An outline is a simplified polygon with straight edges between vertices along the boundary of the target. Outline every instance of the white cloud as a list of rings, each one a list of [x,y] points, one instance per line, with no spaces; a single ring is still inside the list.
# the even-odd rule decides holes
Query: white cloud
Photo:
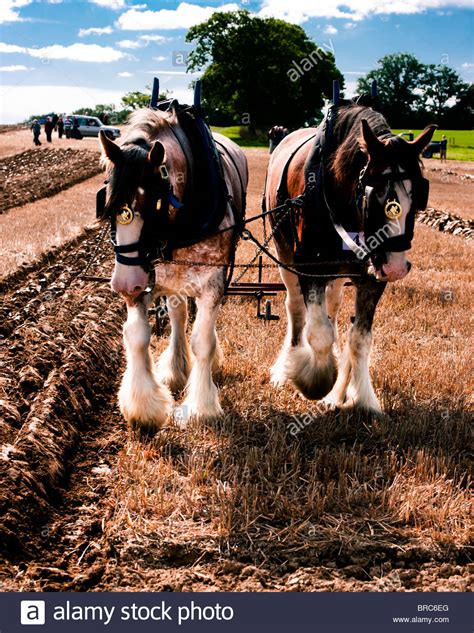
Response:
[[[125,4],[125,0],[88,0],[93,4],[95,4],[102,7],[107,8],[114,10],[122,9],[126,6]]]
[[[27,50],[23,47],[22,47],[15,45],[8,44],[1,42],[0,43],[0,53],[22,53],[26,51]]]
[[[97,35],[110,34],[114,31],[110,25],[106,27],[100,27],[82,28],[79,30],[78,35],[80,37],[91,35]]]
[[[117,76],[126,78],[134,76],[133,75],[133,74],[129,72],[125,71],[123,72],[121,72],[117,73]]]
[[[156,57],[152,57],[152,59],[159,62],[166,61],[167,57],[163,56],[158,56]]]
[[[146,41],[161,43],[163,43],[171,40],[173,38],[164,37],[166,36],[156,35],[149,35],[145,34],[139,36],[139,39]]]
[[[159,29],[163,30],[182,29],[187,29],[193,26],[209,19],[214,12],[235,11],[243,7],[235,3],[223,5],[219,7],[203,6],[181,2],[176,9],[172,10],[168,9],[139,11],[133,8],[128,10],[119,17],[117,21],[117,26],[123,30],[150,30]]]
[[[19,8],[29,5],[33,0],[1,0],[0,5],[0,23],[11,22],[24,21],[24,17],[23,19],[18,12]]]
[[[93,44],[86,44],[76,43],[69,46],[53,45],[40,48],[28,48],[15,45],[11,45],[0,42],[0,53],[24,53],[36,58],[45,59],[65,59],[77,61],[88,62],[107,63],[116,61],[125,57],[125,54],[110,47]]]
[[[126,39],[125,40],[121,40],[116,42],[116,45],[121,48],[126,49],[136,49],[141,48],[145,46],[147,46],[148,42],[143,42]]]
[[[69,84],[65,85],[38,85],[30,86],[11,84],[13,85],[3,85],[0,90],[1,103],[0,112],[0,123],[14,123],[24,120],[33,114],[53,111],[67,113],[81,107],[92,107],[99,103],[111,103],[119,106],[124,91],[103,90],[99,88],[80,87]]]
[[[465,62],[460,66],[464,69],[469,69],[474,68],[474,63]]]
[[[472,8],[472,0],[343,0],[325,0],[325,2],[315,2],[315,0],[299,0],[290,4],[287,0],[264,0],[263,5],[258,14],[264,17],[277,17],[299,25],[312,18],[342,18],[347,20],[358,21],[368,16],[378,14],[416,14],[431,9],[437,9],[449,7],[456,8]]]
[[[343,24],[345,30],[346,29],[352,29],[356,28],[356,24],[353,22],[347,22]]]
[[[338,29],[336,28],[332,25],[327,25],[324,31],[325,34],[330,35],[334,35],[338,33]]]
[[[0,69],[1,72],[12,72],[29,71],[34,70],[34,68],[25,66],[23,65],[12,65],[8,66],[1,66]]]

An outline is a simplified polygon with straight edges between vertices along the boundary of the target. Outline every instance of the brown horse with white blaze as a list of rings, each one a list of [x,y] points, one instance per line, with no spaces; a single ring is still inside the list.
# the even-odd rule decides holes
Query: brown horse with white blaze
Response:
[[[309,399],[323,399],[331,406],[356,405],[367,410],[380,411],[380,405],[371,382],[368,366],[375,310],[387,284],[406,277],[411,267],[405,253],[411,246],[415,212],[427,206],[428,182],[423,176],[419,155],[431,139],[436,126],[429,126],[411,143],[393,134],[383,116],[371,108],[346,102],[337,107],[333,106],[322,126],[298,130],[286,137],[272,155],[268,169],[265,200],[267,209],[274,208],[285,200],[300,197],[303,203],[275,232],[274,240],[281,266],[280,272],[287,289],[286,307],[288,320],[287,335],[282,349],[271,371],[273,384],[279,385],[290,382]],[[336,318],[342,299],[344,282],[348,277],[356,288],[355,314],[344,349],[340,354],[337,345]]]
[[[102,219],[111,221],[115,240],[116,260],[111,285],[126,301],[128,317],[123,329],[127,363],[119,393],[120,408],[125,418],[134,426],[159,430],[172,410],[173,400],[171,393],[185,389],[185,399],[178,411],[183,423],[191,416],[214,417],[222,412],[217,389],[212,377],[212,369],[222,360],[215,327],[218,309],[224,294],[226,275],[235,250],[236,238],[233,230],[219,233],[215,230],[199,233],[192,228],[192,212],[204,212],[192,203],[202,194],[203,182],[199,182],[199,160],[189,136],[183,129],[178,109],[172,105],[166,111],[143,109],[133,114],[119,145],[101,133],[100,140],[107,172],[107,191]],[[246,158],[241,149],[229,139],[216,134],[214,138],[220,157],[221,173],[225,191],[221,208],[216,210],[219,219],[215,229],[231,227],[245,214],[245,195],[248,177]],[[171,328],[169,345],[154,368],[149,347],[151,334],[147,314],[148,307],[158,295],[166,296]],[[186,337],[187,317],[187,297],[195,298],[197,311],[191,337],[191,350]],[[190,265],[172,264],[172,260],[195,262]],[[167,257],[160,257],[161,249],[167,250]],[[193,126],[190,116],[188,125]]]

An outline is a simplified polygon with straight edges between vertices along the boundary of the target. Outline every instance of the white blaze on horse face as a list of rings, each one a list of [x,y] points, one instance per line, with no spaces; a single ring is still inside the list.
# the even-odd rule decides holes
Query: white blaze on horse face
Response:
[[[122,264],[116,261],[111,282],[111,286],[113,291],[123,295],[128,303],[130,298],[132,301],[141,294],[147,286],[149,276],[141,266],[129,265]],[[120,246],[134,243],[139,240],[143,224],[141,216],[135,215],[131,223],[127,225],[116,224],[116,243]],[[123,254],[124,257],[134,257],[138,256],[138,251],[134,252]]]
[[[388,220],[386,224],[389,237],[393,237],[405,234],[406,222],[407,216],[411,208],[412,202],[411,196],[412,184],[408,179],[403,181],[395,181],[393,185],[399,202],[402,209],[402,213],[400,217],[394,220]],[[402,279],[408,274],[411,266],[405,256],[405,252],[387,252],[387,262],[383,264],[382,269],[376,271],[376,279],[392,282]],[[384,208],[387,199],[388,189],[378,198],[380,203]],[[402,169],[398,168],[400,173],[404,173]],[[391,171],[389,167],[384,173]]]

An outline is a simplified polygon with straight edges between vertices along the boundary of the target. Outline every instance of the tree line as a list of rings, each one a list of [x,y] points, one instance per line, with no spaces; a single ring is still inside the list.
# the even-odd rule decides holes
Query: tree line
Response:
[[[213,125],[240,125],[249,128],[251,132],[264,131],[275,124],[292,128],[317,124],[322,118],[322,108],[331,97],[333,79],[339,79],[343,91],[344,80],[336,64],[332,43],[319,45],[311,39],[302,27],[274,18],[262,18],[252,15],[246,9],[232,12],[216,12],[206,21],[190,28],[185,40],[194,46],[188,57],[187,70],[202,72],[203,104]],[[376,68],[358,80],[358,94],[369,92],[372,79],[377,79],[382,110],[392,128],[417,128],[433,122],[447,129],[471,129],[473,124],[474,96],[473,85],[465,83],[455,70],[444,64],[425,64],[409,53],[394,53],[381,58]],[[109,122],[123,123],[133,109],[149,105],[150,93],[148,86],[148,92],[128,92],[122,99],[122,109],[116,110],[112,104],[80,109],[74,113],[95,115],[105,111],[112,113]],[[159,98],[168,98],[169,94],[162,94]]]
[[[416,128],[422,127],[428,122],[433,122],[446,129],[471,129],[473,125],[474,101],[474,85],[464,82],[455,70],[444,64],[423,64],[413,55],[406,53],[398,53],[385,56],[379,60],[377,68],[358,80],[358,93],[369,92],[372,80],[377,80],[382,110],[391,126],[395,128],[410,127]]]

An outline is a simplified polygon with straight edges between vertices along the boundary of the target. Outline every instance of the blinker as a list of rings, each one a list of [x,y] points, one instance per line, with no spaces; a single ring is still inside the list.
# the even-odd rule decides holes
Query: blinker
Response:
[[[415,193],[413,202],[416,210],[422,210],[426,209],[428,203],[429,191],[429,180],[423,177],[418,179],[414,193]]]
[[[97,191],[96,196],[96,218],[99,219],[103,218],[105,208],[106,198],[106,193],[107,187],[103,186]]]

